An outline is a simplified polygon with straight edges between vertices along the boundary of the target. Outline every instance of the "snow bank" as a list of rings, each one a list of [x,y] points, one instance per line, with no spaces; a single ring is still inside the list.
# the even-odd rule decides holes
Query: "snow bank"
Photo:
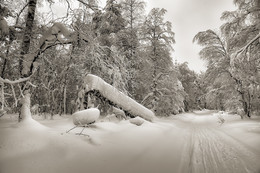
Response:
[[[73,117],[73,123],[76,125],[85,125],[93,123],[99,118],[100,114],[100,113],[99,109],[95,108],[92,108],[88,109],[76,112],[72,115]]]
[[[161,172],[165,173],[180,172],[221,172],[225,173],[232,172],[240,173],[245,172],[258,172],[259,168],[260,147],[260,134],[248,130],[260,128],[260,117],[241,120],[239,116],[235,115],[228,115],[225,117],[226,121],[221,127],[216,121],[218,116],[212,116],[213,113],[205,115],[206,112],[188,113],[171,117],[158,118],[154,123],[145,122],[139,127],[134,126],[127,120],[119,123],[107,122],[99,122],[84,131],[90,137],[74,135],[80,133],[83,128],[78,128],[74,129],[73,133],[63,133],[71,127],[71,119],[66,118],[62,119],[41,121],[49,130],[36,130],[30,126],[37,125],[31,120],[25,121],[21,124],[23,128],[15,128],[11,126],[17,122],[5,116],[0,118],[0,173],[69,173],[73,172],[80,173],[148,173]]]
[[[120,107],[125,111],[129,112],[131,115],[136,116],[134,117],[139,116],[149,121],[153,120],[155,116],[153,112],[126,95],[118,90],[114,87],[104,81],[104,80],[97,76],[90,74],[88,74],[84,80],[85,84],[86,82],[86,87],[85,92],[95,90],[99,91],[101,95]]]
[[[13,126],[16,127],[30,130],[44,130],[49,129],[37,121],[31,118],[27,118],[23,120],[19,123],[18,123],[15,125]]]

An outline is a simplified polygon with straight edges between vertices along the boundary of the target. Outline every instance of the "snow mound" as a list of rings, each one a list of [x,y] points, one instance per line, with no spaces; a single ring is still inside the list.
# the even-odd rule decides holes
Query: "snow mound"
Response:
[[[86,84],[85,88],[86,88],[85,92],[93,91],[94,90],[99,91],[101,95],[121,108],[129,113],[133,116],[139,116],[149,121],[153,121],[153,120],[155,116],[153,112],[126,95],[118,90],[114,87],[104,81],[104,80],[97,76],[90,74],[88,74],[84,80]]]
[[[140,117],[137,117],[130,119],[129,122],[138,126],[140,126],[146,121],[142,118]]]
[[[73,119],[73,123],[76,125],[85,125],[90,124],[96,122],[96,121],[99,117],[100,116],[100,112],[99,109],[95,108],[90,108],[88,109],[76,112],[72,115]]]
[[[48,129],[48,128],[37,121],[31,118],[28,118],[23,120],[19,123],[18,123],[15,125],[13,126],[15,127],[27,129],[38,130],[44,130]]]

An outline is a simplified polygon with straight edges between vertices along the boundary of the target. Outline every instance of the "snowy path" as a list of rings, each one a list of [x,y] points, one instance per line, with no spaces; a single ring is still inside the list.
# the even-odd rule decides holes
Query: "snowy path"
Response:
[[[77,129],[69,134],[63,134],[72,126],[71,119],[45,120],[39,121],[49,129],[21,128],[14,127],[12,122],[0,121],[0,173],[24,172],[29,173],[34,172],[43,173],[47,172],[52,173],[69,173],[73,172],[82,173],[169,173],[260,173],[260,127],[259,118],[252,120],[245,120],[241,121],[238,116],[223,115],[226,121],[222,126],[218,122],[218,116],[210,111],[204,111],[170,117],[156,120],[155,123],[146,122],[141,126],[135,126],[127,121],[123,121],[118,123],[110,122],[99,122],[92,128],[85,131],[90,137],[73,135],[82,129]]]
[[[251,150],[245,145],[238,141],[233,138],[226,133],[218,129],[206,127],[199,127],[195,127],[190,129],[191,130],[190,137],[190,142],[186,143],[185,148],[187,154],[184,154],[186,162],[181,172],[189,172],[196,173],[207,172],[214,173],[223,172],[230,173],[228,172],[241,173],[250,173],[260,171],[258,163],[260,161],[260,157]],[[187,162],[189,166],[187,168]]]
[[[181,154],[182,155],[178,171],[175,168],[176,172],[199,173],[260,173],[260,151],[259,147],[260,141],[260,134],[258,130],[257,136],[252,136],[256,138],[255,143],[248,145],[246,140],[247,134],[240,131],[239,132],[227,133],[230,131],[229,126],[221,125],[217,123],[217,117],[212,116],[213,112],[207,112],[209,113],[195,114],[190,114],[185,117],[179,117],[172,121],[179,127],[184,130],[184,133],[179,131],[178,133],[183,136],[185,142],[184,143]],[[176,138],[172,138],[172,142],[173,146]],[[246,128],[244,124],[241,128],[242,128]],[[173,136],[176,132],[172,132]],[[260,125],[259,122],[257,128]],[[240,128],[239,126],[237,126],[236,128]],[[247,129],[250,128],[248,125]],[[169,146],[166,150],[170,148]]]

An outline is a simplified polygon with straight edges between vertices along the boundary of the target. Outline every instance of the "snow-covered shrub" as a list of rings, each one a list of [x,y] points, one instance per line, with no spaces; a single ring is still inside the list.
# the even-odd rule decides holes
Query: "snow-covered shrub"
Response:
[[[220,115],[219,113],[217,117],[218,119],[218,123],[222,124],[226,121],[225,120],[222,115],[224,114],[222,112]]]
[[[99,118],[100,114],[100,113],[99,109],[95,108],[92,108],[88,109],[76,112],[72,115],[73,117],[73,123],[76,125],[85,125],[93,123]]]
[[[113,109],[111,111],[116,117],[117,118],[121,120],[124,119],[126,119],[126,116],[123,110],[119,109],[115,107],[110,108]]]
[[[237,112],[237,113],[241,118],[242,120],[245,114],[244,110],[242,108],[238,108],[236,112]]]

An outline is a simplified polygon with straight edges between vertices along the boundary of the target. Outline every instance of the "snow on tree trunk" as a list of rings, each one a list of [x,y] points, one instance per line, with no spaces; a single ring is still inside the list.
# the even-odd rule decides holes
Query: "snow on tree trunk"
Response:
[[[36,8],[37,0],[29,0],[28,5],[28,9],[26,21],[26,26],[24,30],[23,41],[22,40],[21,51],[21,58],[19,63],[20,65],[20,75],[24,78],[29,76],[32,74],[32,70],[33,69],[29,68],[32,63],[32,59],[34,59],[34,54],[27,54],[29,53],[30,45],[31,40],[34,21]],[[27,119],[33,119],[31,118],[30,105],[30,92],[29,88],[24,88],[26,87],[25,83],[23,86],[22,84],[22,89],[24,89],[24,97],[22,100],[22,106],[20,111],[19,120],[19,121]]]
[[[154,113],[150,110],[142,105],[138,103],[134,100],[118,90],[114,87],[104,81],[104,80],[97,76],[90,74],[88,74],[84,80],[85,85],[86,83],[85,89],[85,93],[87,93],[91,91],[97,91],[105,98],[111,103],[112,103],[120,108],[124,111],[130,113],[133,117],[139,116],[149,121],[152,121],[155,117]]]
[[[30,98],[30,94],[28,91],[24,96],[21,101],[22,103],[21,111],[20,115],[21,121],[28,120],[28,119],[32,119],[31,114],[30,107],[31,103]]]

